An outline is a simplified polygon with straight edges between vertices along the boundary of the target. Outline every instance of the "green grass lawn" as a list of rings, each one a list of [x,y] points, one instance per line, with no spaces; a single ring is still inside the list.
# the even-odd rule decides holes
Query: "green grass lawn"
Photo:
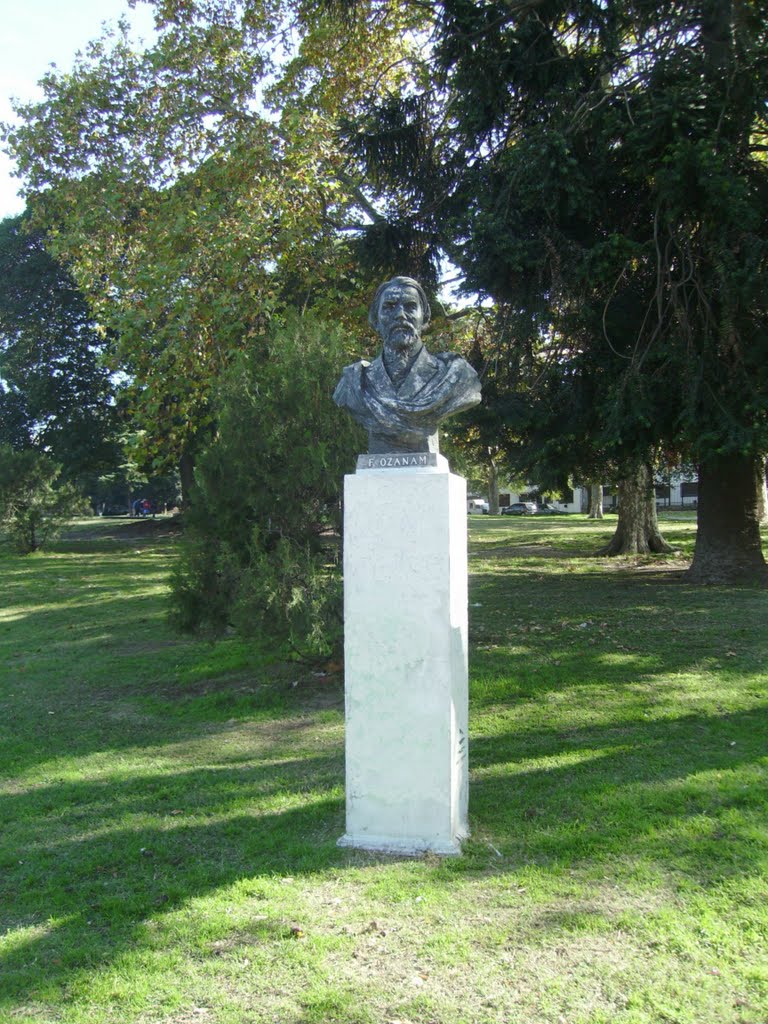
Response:
[[[612,532],[616,520],[471,518],[471,837],[461,858],[401,860],[336,848],[343,822],[343,695],[340,675],[315,673],[231,638],[213,643],[177,637],[165,623],[165,593],[176,539],[168,524],[81,521],[53,549],[24,558],[0,554],[0,1022],[163,1024],[410,1024],[765,1024],[768,1019],[768,593],[748,587],[692,588],[681,574],[692,549],[695,523],[685,514],[661,519],[664,533],[678,551],[673,556],[604,560],[590,555]]]

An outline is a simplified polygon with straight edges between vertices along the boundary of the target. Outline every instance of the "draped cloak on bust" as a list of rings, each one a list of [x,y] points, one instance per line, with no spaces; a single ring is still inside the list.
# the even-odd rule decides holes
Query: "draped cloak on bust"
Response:
[[[345,367],[333,396],[337,405],[348,410],[356,422],[369,430],[369,453],[438,451],[438,424],[444,419],[468,409],[480,401],[480,382],[476,372],[462,357],[454,353],[430,354],[423,346],[399,387],[393,384],[380,355],[371,362],[362,360]]]

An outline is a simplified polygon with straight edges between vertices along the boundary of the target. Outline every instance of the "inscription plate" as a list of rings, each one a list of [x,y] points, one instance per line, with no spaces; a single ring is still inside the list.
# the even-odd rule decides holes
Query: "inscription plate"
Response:
[[[404,453],[364,454],[358,455],[357,470],[374,469],[385,469],[434,467],[438,465],[436,452],[408,452]]]

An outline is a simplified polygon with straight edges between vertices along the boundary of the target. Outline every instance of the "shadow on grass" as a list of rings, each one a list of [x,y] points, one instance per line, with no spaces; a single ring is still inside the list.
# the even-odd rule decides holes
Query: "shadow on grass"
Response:
[[[341,747],[331,754],[243,764],[110,782],[61,783],[7,797],[0,805],[7,820],[16,822],[23,841],[0,864],[0,925],[20,932],[3,961],[0,988],[7,1005],[20,997],[34,998],[38,986],[60,986],[81,972],[108,966],[126,949],[158,946],[148,926],[201,897],[245,880],[270,886],[275,876],[309,876],[359,863],[359,855],[336,849],[335,840],[343,830]],[[764,736],[766,709],[718,716],[691,715],[672,721],[584,727],[563,734],[547,728],[473,736],[471,803],[473,832],[491,838],[504,857],[492,862],[496,873],[532,866],[542,869],[595,868],[620,859],[641,871],[668,873],[699,887],[762,874],[768,866],[768,842],[758,826],[764,807],[766,772]],[[261,892],[249,934],[252,941],[290,939],[290,924]],[[423,869],[458,879],[487,871],[488,857],[479,837],[468,844],[467,856],[444,866],[426,862]],[[216,820],[188,821],[193,815]]]
[[[570,729],[567,733],[526,728],[473,738],[469,754],[475,778],[471,787],[471,815],[482,832],[490,831],[513,864],[556,864],[567,867],[588,861],[595,864],[620,857],[688,875],[700,885],[730,877],[763,874],[768,866],[768,831],[764,817],[768,763],[764,738],[768,705],[726,715],[690,715],[676,719]]]
[[[4,585],[4,608],[10,611],[17,602],[20,607],[19,618],[45,616],[60,610],[91,606],[114,600],[123,600],[145,593],[156,583],[165,584],[171,565],[167,550],[161,552],[149,551],[138,552],[117,548],[111,552],[101,553],[94,551],[93,545],[88,545],[87,550],[77,554],[76,559],[67,558],[60,561],[45,554],[29,557],[33,560],[7,559],[0,563]],[[42,610],[36,606],[43,603]]]
[[[153,944],[147,926],[197,898],[246,879],[315,873],[340,860],[335,840],[343,832],[342,763],[340,750],[332,755],[156,776],[114,783],[64,783],[5,798],[2,804],[4,814],[28,823],[21,844],[0,862],[0,927],[18,930],[16,940],[2,960],[0,1006],[22,996],[34,999],[37,988],[63,985],[76,973],[110,964],[126,948]],[[290,937],[289,924],[261,900],[254,931]],[[215,815],[214,821],[187,822],[189,815]],[[179,809],[162,795],[172,789]]]
[[[689,584],[681,571],[648,568],[612,568],[611,572],[554,571],[538,567],[534,558],[510,566],[501,559],[498,570],[474,571],[470,578],[470,636],[473,643],[518,641],[524,634],[519,627],[534,623],[539,633],[552,633],[566,626],[596,627],[587,637],[600,641],[600,630],[622,634],[625,640],[635,635],[649,638],[648,652],[666,656],[678,646],[676,638],[681,631],[690,636],[697,633],[710,647],[749,632],[768,649],[768,636],[762,627],[766,606],[766,590],[758,585],[699,587]]]
[[[768,871],[768,826],[764,804],[768,780],[768,692],[765,681],[768,639],[764,626],[766,593],[752,586],[697,588],[670,571],[548,572],[529,562],[517,565],[515,575],[484,570],[473,575],[470,600],[476,649],[471,656],[471,816],[477,836],[488,835],[504,855],[495,870],[514,870],[526,864],[566,867],[633,861],[650,872],[677,874],[700,886]]]
[[[643,720],[642,702],[619,707],[599,721],[544,728],[526,713],[558,692],[600,712],[599,700],[641,684],[650,715],[659,713],[649,693],[654,686],[661,705],[670,675],[725,653],[738,636],[748,640],[753,665],[768,651],[756,617],[765,594],[746,588],[697,590],[667,576],[547,574],[530,565],[503,576],[488,571],[473,576],[471,602],[483,604],[473,639],[488,647],[473,658],[471,817],[476,838],[459,861],[423,869],[455,879],[489,870],[513,872],[524,866],[595,869],[621,858],[641,870],[676,873],[698,886],[765,873],[768,865],[764,812],[766,772],[765,707],[680,714]],[[8,795],[0,804],[3,819],[18,839],[0,863],[0,925],[17,931],[2,965],[4,999],[34,998],[37,988],[64,985],[81,973],[111,964],[127,949],[157,947],[149,925],[207,895],[245,880],[268,888],[273,875],[305,876],[359,863],[359,856],[334,846],[343,829],[341,747],[328,754],[285,757],[290,728],[275,722],[280,742],[222,766],[108,781],[54,782]],[[113,664],[122,649],[142,674],[90,682],[63,701],[49,720],[45,700],[47,677],[38,676],[36,709],[19,722],[29,740],[19,764],[45,760],[58,750],[70,757],[151,744],[160,747],[217,734],[210,715],[256,715],[264,710],[264,695],[223,696],[188,692],[174,680],[175,660],[163,663],[156,649],[140,653],[129,647],[142,638],[121,634],[110,654]],[[119,592],[92,599],[110,622],[125,594],[137,622],[155,606],[141,598],[141,577],[127,561]],[[262,895],[251,933],[267,942],[288,935],[288,924]],[[61,593],[61,606],[32,618],[48,636],[67,627],[68,600],[91,602],[91,595]],[[104,641],[91,620],[79,626],[84,663]],[[749,672],[737,663],[718,667],[718,681],[736,686]],[[217,667],[196,654],[184,671],[214,678]],[[69,573],[94,573],[91,583],[100,584],[99,562],[79,562]],[[529,659],[491,648],[494,643],[526,649]],[[490,859],[481,837],[488,836],[503,857]],[[118,702],[125,703],[123,718],[112,718]],[[221,686],[232,687],[233,676],[221,673]],[[150,702],[147,688],[157,682],[159,691]],[[174,713],[173,695],[187,708]]]
[[[140,660],[150,667],[119,687],[106,679],[90,686],[79,682],[65,698],[55,693],[23,708],[13,707],[13,721],[0,722],[0,742],[3,746],[4,776],[19,776],[42,765],[55,774],[57,762],[67,766],[75,759],[98,755],[119,758],[134,751],[138,758],[152,748],[161,757],[163,748],[210,740],[218,734],[225,735],[230,724],[274,722],[284,736],[295,733],[298,723],[284,721],[285,716],[327,711],[339,714],[343,709],[343,695],[339,681],[302,681],[300,692],[293,689],[289,665],[268,665],[221,672],[201,682],[183,682],[151,674],[152,653]],[[6,708],[0,699],[0,715]],[[0,809],[5,798],[0,797]]]
[[[27,560],[16,558],[4,564],[14,586],[6,589],[4,608],[0,609],[0,748],[5,772],[17,775],[46,762],[186,741],[209,736],[219,723],[232,719],[275,717],[285,706],[292,682],[308,671],[279,661],[280,652],[230,637],[214,642],[175,633],[167,624],[164,585],[170,563],[168,549],[147,555],[121,548],[106,560],[93,551],[93,545],[75,559],[44,555]]]

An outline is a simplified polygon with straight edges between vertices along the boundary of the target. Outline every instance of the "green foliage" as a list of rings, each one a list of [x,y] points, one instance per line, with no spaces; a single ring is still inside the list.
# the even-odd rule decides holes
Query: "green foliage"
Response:
[[[0,225],[0,349],[0,441],[17,448],[28,447],[49,453],[61,465],[64,478],[75,481],[113,469],[119,459],[119,446],[116,439],[116,386],[102,360],[105,343],[84,298],[68,272],[47,253],[41,235],[24,229],[21,216],[3,220]]]
[[[339,558],[340,488],[343,474],[352,467],[354,452],[361,450],[358,429],[332,402],[331,396],[350,342],[341,330],[309,315],[293,315],[271,328],[263,343],[240,355],[222,378],[216,398],[217,434],[198,462],[194,500],[186,518],[181,562],[173,584],[173,620],[182,628],[220,632],[230,627],[244,633],[277,636],[310,653],[327,653],[338,643],[341,627],[341,596]]]
[[[338,111],[353,112],[364,99],[404,80],[409,43],[406,13],[394,10],[381,17],[375,2],[365,5],[373,19],[350,24],[312,11],[297,0],[192,3],[155,0],[157,35],[145,49],[135,46],[123,25],[87,47],[68,74],[52,70],[43,78],[43,102],[18,107],[21,123],[7,130],[11,149],[26,180],[35,217],[56,253],[65,259],[105,325],[114,330],[114,364],[131,376],[131,411],[141,435],[145,469],[156,473],[204,446],[215,424],[211,402],[216,381],[236,353],[257,343],[271,317],[289,308],[347,308],[365,287],[341,230],[356,227],[368,205],[356,177],[348,174],[333,128]]]
[[[692,4],[578,0],[525,3],[441,1],[436,5],[429,78],[410,94],[377,103],[346,127],[347,147],[380,189],[397,189],[407,200],[412,228],[440,246],[463,271],[466,290],[494,300],[498,309],[496,349],[486,376],[484,420],[506,425],[499,438],[515,468],[551,485],[574,473],[587,480],[615,468],[624,479],[662,448],[670,458],[695,462],[704,470],[744,459],[745,470],[768,450],[768,116],[768,44],[765,0],[747,5],[715,0]],[[716,524],[708,501],[699,505],[701,558],[711,563],[734,559],[729,537]],[[735,531],[746,554],[760,548],[752,514],[750,529]],[[709,575],[705,566],[695,565],[698,579]],[[761,557],[754,572],[765,576]]]
[[[685,5],[557,0],[543,4],[442,0],[436,7],[430,81],[417,95],[376,104],[347,131],[349,151],[371,172],[371,180],[407,195],[414,225],[437,241],[464,273],[468,290],[494,299],[499,305],[499,363],[508,367],[503,391],[520,390],[530,405],[523,429],[529,448],[566,471],[588,462],[644,457],[660,441],[700,461],[722,453],[758,452],[768,447],[768,164],[765,159],[768,50],[764,27],[768,10],[764,2],[736,7],[726,0]],[[492,397],[504,418],[504,392]],[[572,433],[572,443],[559,443],[564,428]]]
[[[55,535],[64,523],[84,510],[85,502],[81,494],[72,484],[58,481],[62,467],[45,455],[31,449],[16,451],[4,443],[0,448],[0,519],[17,551],[26,554],[36,551]]]

